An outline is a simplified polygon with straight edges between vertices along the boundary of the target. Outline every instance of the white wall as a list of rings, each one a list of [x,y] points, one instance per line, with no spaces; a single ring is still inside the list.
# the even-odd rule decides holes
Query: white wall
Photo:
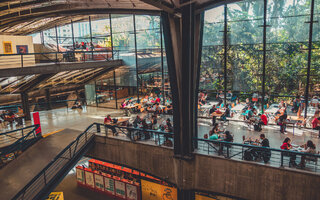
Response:
[[[12,46],[13,54],[17,54],[16,44],[17,45],[27,45],[28,47],[28,53],[34,53],[33,39],[32,36],[16,36],[4,35],[0,35],[0,54],[4,54],[4,49],[3,42],[11,42]],[[14,68],[21,67],[21,57],[20,55],[8,56],[0,56],[0,68]],[[23,67],[32,66],[36,65],[35,64],[35,59],[34,55],[23,55]]]

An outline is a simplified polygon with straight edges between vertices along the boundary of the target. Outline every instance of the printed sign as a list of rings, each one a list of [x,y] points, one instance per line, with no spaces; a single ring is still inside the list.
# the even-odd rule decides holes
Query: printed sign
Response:
[[[199,194],[195,194],[195,200],[232,200],[234,199],[222,196],[216,195],[212,195],[204,196]],[[208,197],[209,196],[211,197]]]
[[[126,184],[126,195],[128,200],[138,200],[137,188],[138,187],[130,184]]]
[[[177,200],[177,189],[173,187],[166,186],[151,182],[145,180],[141,180],[141,184],[142,200]]]
[[[127,197],[126,196],[125,191],[125,183],[119,181],[115,181],[116,195],[117,196],[123,198]]]
[[[86,185],[92,188],[94,188],[94,180],[93,173],[91,172],[85,171],[85,175]]]
[[[103,176],[96,174],[94,175],[95,181],[95,188],[99,190],[104,191],[104,183]]]
[[[110,194],[115,195],[115,191],[114,186],[115,185],[114,180],[106,177],[104,177],[105,187],[105,191]]]
[[[76,168],[76,175],[77,181],[83,184],[85,184],[84,171],[82,169]]]

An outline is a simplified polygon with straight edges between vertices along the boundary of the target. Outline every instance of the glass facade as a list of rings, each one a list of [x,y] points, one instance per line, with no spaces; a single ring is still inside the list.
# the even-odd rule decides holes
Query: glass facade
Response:
[[[73,58],[79,61],[95,60],[120,59],[124,61],[124,66],[109,72],[94,82],[90,83],[86,88],[90,94],[90,104],[97,104],[99,106],[115,108],[116,104],[115,100],[118,99],[120,104],[121,99],[131,96],[135,96],[140,98],[151,93],[161,94],[164,100],[170,96],[170,88],[165,53],[163,36],[160,23],[160,16],[123,14],[108,14],[104,15],[94,15],[85,19],[70,21],[71,23],[44,31],[41,34],[37,33],[33,35],[37,41],[44,41],[43,44],[55,52],[58,48],[60,52],[75,51]],[[96,90],[96,94],[92,96],[92,84]],[[64,58],[59,54],[59,60]]]
[[[203,42],[201,60],[199,90],[207,92],[209,99],[216,100],[217,94],[222,93],[221,97],[224,99],[224,90],[232,92],[234,97],[232,103],[236,104],[248,98],[251,100],[254,93],[258,94],[258,98],[257,107],[261,108],[262,104],[262,96],[265,95],[265,108],[273,103],[279,103],[280,100],[290,101],[297,96],[304,98],[307,88],[309,91],[309,100],[314,96],[319,94],[319,67],[318,63],[319,45],[319,18],[320,0],[315,0],[315,5],[313,27],[313,33],[311,50],[310,81],[308,89],[307,86],[307,78],[310,34],[311,0],[268,0],[266,5],[264,0],[246,0],[238,2],[224,5],[205,11],[204,16]],[[264,11],[264,6],[266,6],[266,13]]]

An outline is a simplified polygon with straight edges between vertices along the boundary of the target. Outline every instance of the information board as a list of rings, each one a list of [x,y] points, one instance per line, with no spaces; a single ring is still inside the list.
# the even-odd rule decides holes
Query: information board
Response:
[[[82,183],[80,184],[85,184],[84,170],[77,168],[76,167],[76,172],[77,182]]]
[[[126,184],[126,194],[127,200],[138,200],[138,196],[137,191],[138,193],[137,186],[129,184]]]
[[[177,189],[173,187],[166,186],[151,182],[145,180],[141,180],[141,184],[142,200],[177,200]]]
[[[85,175],[86,185],[92,188],[96,187],[94,185],[94,177],[92,172],[85,171]]]
[[[95,182],[95,188],[101,191],[104,191],[104,182],[103,177],[102,175],[94,174]]]
[[[125,183],[119,181],[115,181],[115,185],[116,195],[117,197],[126,198],[125,185]]]
[[[104,178],[105,188],[105,192],[109,193],[110,194],[115,195],[115,186],[114,179],[109,178],[105,177]]]

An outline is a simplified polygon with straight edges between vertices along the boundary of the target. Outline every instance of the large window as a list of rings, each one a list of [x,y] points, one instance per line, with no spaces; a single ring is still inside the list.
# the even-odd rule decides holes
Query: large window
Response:
[[[258,94],[258,101],[255,105],[261,110],[262,103],[262,95],[267,96],[265,103],[266,106],[273,103],[278,103],[282,99],[288,102],[298,95],[304,98],[307,86],[307,78],[309,49],[310,47],[312,51],[310,70],[310,80],[308,89],[309,93],[309,101],[312,96],[319,95],[320,89],[319,80],[320,36],[319,32],[320,28],[319,22],[320,18],[320,0],[315,0],[315,4],[313,28],[312,46],[309,47],[309,43],[311,4],[312,0],[267,0],[267,6],[263,0],[245,0],[234,3],[224,5],[205,11],[203,38],[203,42],[200,71],[200,79],[199,90],[208,92],[209,99],[214,100],[218,92],[231,90],[235,98],[233,103],[236,104],[248,98],[251,100],[254,93]],[[266,12],[264,14],[264,6],[266,6]],[[264,29],[267,33],[264,35]]]

